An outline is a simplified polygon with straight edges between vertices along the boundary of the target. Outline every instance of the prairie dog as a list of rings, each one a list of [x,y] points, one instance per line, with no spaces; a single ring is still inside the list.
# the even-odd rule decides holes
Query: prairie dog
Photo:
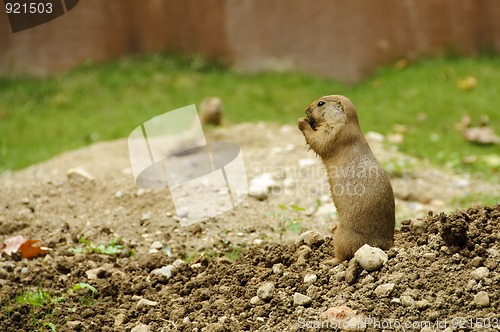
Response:
[[[305,112],[307,117],[298,120],[298,127],[304,135],[306,143],[322,160],[327,171],[331,195],[338,213],[339,221],[334,233],[334,246],[335,260],[339,262],[352,258],[357,249],[366,244],[384,249],[392,247],[394,240],[395,214],[395,205],[393,191],[389,178],[375,157],[361,131],[355,107],[348,98],[338,95],[323,96],[308,106]]]
[[[200,106],[200,110],[199,114],[202,125],[210,125],[217,126],[221,125],[222,120],[223,104],[220,98],[216,97],[209,97],[211,98],[206,98],[201,102]]]

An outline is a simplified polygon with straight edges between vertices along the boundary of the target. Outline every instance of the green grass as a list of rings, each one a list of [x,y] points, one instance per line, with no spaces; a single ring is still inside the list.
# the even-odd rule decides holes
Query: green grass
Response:
[[[194,103],[198,104],[205,96],[217,95],[225,102],[226,116],[230,123],[260,120],[294,124],[311,101],[325,94],[345,94],[357,105],[363,131],[373,130],[386,134],[391,132],[395,123],[409,126],[404,143],[400,145],[401,150],[440,165],[448,164],[463,170],[484,174],[488,177],[497,174],[500,167],[487,162],[489,156],[499,154],[500,148],[476,146],[464,141],[454,129],[454,124],[466,114],[471,114],[476,122],[482,114],[488,115],[492,126],[500,132],[500,57],[456,58],[425,60],[404,69],[389,67],[381,70],[361,84],[348,85],[299,73],[267,73],[248,75],[232,71],[217,65],[205,62],[200,58],[189,59],[163,55],[150,55],[133,58],[128,58],[101,65],[89,63],[69,73],[46,79],[24,78],[0,78],[0,170],[19,169],[48,158],[63,151],[80,147],[95,141],[109,140],[127,136],[136,126],[157,115]],[[471,91],[459,90],[456,81],[469,75],[478,80],[477,87]],[[468,155],[487,156],[472,165],[463,165],[459,160]],[[416,121],[418,113],[425,113],[428,119],[423,122]]]

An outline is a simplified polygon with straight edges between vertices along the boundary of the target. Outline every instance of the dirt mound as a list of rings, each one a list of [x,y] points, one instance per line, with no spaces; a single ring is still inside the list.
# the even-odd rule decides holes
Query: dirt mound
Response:
[[[0,242],[15,234],[38,240],[54,250],[44,256],[29,260],[4,255],[0,257],[0,331],[40,330],[75,331],[229,331],[246,330],[278,331],[321,326],[326,329],[349,323],[368,330],[389,329],[403,323],[407,331],[427,324],[446,324],[468,331],[473,324],[499,326],[497,309],[499,305],[500,206],[471,209],[450,214],[439,212],[453,210],[452,199],[480,191],[500,192],[497,186],[430,167],[385,146],[375,134],[369,144],[391,175],[396,195],[398,230],[394,248],[388,251],[389,259],[381,269],[373,272],[362,271],[354,263],[332,266],[332,247],[331,230],[336,218],[322,166],[312,152],[307,152],[301,134],[294,127],[263,124],[243,124],[208,132],[208,140],[235,142],[241,147],[249,180],[262,179],[271,184],[263,197],[248,197],[236,208],[212,219],[185,227],[180,226],[169,190],[137,188],[131,173],[126,141],[100,143],[85,149],[66,153],[45,163],[0,177]],[[89,176],[68,176],[67,171],[73,168],[85,170]],[[302,236],[301,243],[294,244],[300,234],[308,231],[320,232]],[[437,212],[427,216],[429,209]]]
[[[243,250],[239,258],[233,262],[221,254],[211,257],[203,255],[192,262],[176,262],[162,253],[144,254],[131,257],[114,257],[102,255],[72,254],[63,251],[42,259],[20,262],[4,261],[0,263],[0,275],[2,282],[0,296],[1,304],[11,303],[8,312],[3,311],[0,326],[2,331],[30,330],[39,328],[36,317],[43,317],[66,330],[97,331],[129,330],[143,323],[153,331],[227,331],[250,330],[275,331],[292,330],[321,323],[322,314],[330,308],[343,306],[353,310],[362,329],[377,330],[377,324],[399,324],[419,330],[427,324],[443,328],[444,324],[465,330],[489,325],[499,327],[497,308],[500,304],[500,268],[498,263],[500,256],[500,205],[489,208],[475,208],[446,215],[429,216],[416,221],[404,223],[403,230],[396,234],[395,247],[388,251],[389,259],[380,271],[369,272],[358,270],[354,281],[348,282],[348,262],[335,267],[330,266],[332,247],[332,238],[291,245],[253,245]],[[14,296],[33,286],[48,290],[53,298],[65,297],[65,302],[52,302],[38,309],[13,303]],[[460,246],[448,246],[443,238],[455,221],[465,221],[467,240]],[[83,281],[91,283],[99,292],[92,303],[82,304],[83,293],[66,293],[76,284]],[[170,276],[156,273],[158,269],[173,263]],[[258,289],[270,282],[273,289],[263,295]],[[296,292],[310,298],[298,306]],[[88,271],[101,269],[95,278],[89,280]]]

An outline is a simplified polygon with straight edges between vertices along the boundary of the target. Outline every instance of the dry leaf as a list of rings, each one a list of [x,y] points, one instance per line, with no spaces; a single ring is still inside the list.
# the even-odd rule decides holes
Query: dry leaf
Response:
[[[457,87],[462,90],[467,91],[471,90],[475,88],[477,84],[477,80],[473,77],[472,76],[468,76],[463,79],[460,79],[457,83]]]
[[[39,240],[31,240],[23,236],[19,235],[20,236],[15,236],[5,240],[1,247],[1,252],[5,252],[6,254],[11,255],[20,251],[23,258],[32,258],[37,256],[46,251],[51,250],[50,248],[39,246],[34,246],[32,245],[41,241]]]

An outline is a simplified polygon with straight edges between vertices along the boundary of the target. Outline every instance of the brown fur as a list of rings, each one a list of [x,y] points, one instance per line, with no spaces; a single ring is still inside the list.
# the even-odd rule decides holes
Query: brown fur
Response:
[[[202,102],[200,106],[200,110],[199,114],[202,125],[206,125],[219,126],[221,125],[222,119],[223,105],[221,99],[217,97],[213,97],[209,98],[205,98]]]
[[[338,95],[329,95],[321,98],[311,104],[306,110],[307,117],[299,119],[298,126],[302,132],[309,147],[320,156],[327,170],[332,198],[338,212],[339,222],[334,235],[334,247],[336,260],[339,262],[352,257],[357,249],[366,244],[388,250],[393,244],[395,220],[395,208],[394,197],[389,178],[376,159],[360,129],[355,107],[348,98]],[[317,106],[320,101],[325,102],[323,106]]]

